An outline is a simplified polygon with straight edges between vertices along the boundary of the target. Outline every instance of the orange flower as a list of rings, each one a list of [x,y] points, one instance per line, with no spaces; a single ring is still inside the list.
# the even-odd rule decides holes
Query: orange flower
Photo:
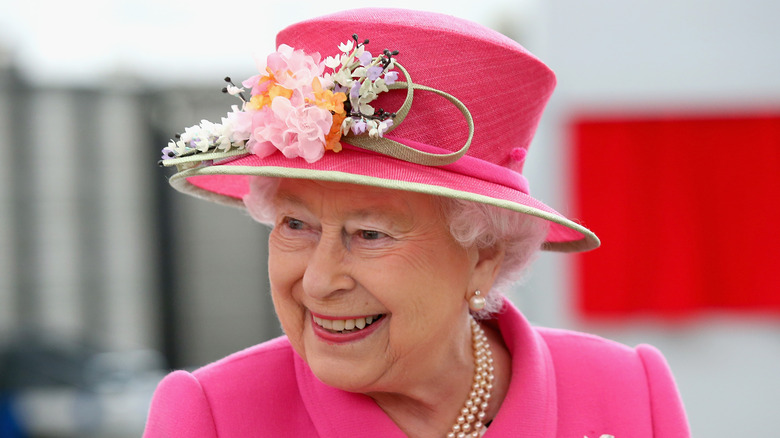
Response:
[[[293,95],[293,91],[285,88],[278,84],[274,83],[268,86],[266,92],[252,96],[248,104],[248,110],[258,110],[266,106],[270,105],[274,98],[278,96],[284,97],[288,99]]]
[[[340,141],[342,134],[341,125],[346,116],[343,112],[338,114],[333,114],[333,122],[330,131],[325,138],[326,143],[325,146],[325,150],[331,150],[335,152],[340,152],[342,148]]]
[[[288,99],[292,96],[293,91],[284,87],[279,84],[270,68],[266,67],[267,75],[260,78],[256,86],[257,87],[262,87],[262,84],[268,82],[265,91],[262,92],[253,96],[248,103],[247,109],[252,110],[259,110],[266,106],[270,105],[274,98],[278,96],[284,97]]]
[[[323,89],[319,80],[316,76],[312,81],[312,87],[315,98],[315,100],[307,99],[307,102],[313,103],[319,107],[330,111],[336,114],[340,114],[344,113],[344,103],[347,99],[345,94],[343,92],[333,93],[331,90]]]

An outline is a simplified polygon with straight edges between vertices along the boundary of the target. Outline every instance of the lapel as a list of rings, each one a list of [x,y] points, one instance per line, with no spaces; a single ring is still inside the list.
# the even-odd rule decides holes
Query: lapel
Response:
[[[530,325],[520,312],[506,299],[504,306],[497,319],[499,329],[512,357],[512,377],[509,390],[498,414],[484,436],[488,438],[510,437],[527,438],[552,438],[556,436],[557,420],[557,402],[555,377],[553,365],[549,350],[541,337]]]

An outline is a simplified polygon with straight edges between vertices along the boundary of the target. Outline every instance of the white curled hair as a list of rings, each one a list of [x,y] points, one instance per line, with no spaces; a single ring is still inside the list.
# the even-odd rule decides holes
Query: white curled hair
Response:
[[[445,217],[449,222],[450,233],[465,249],[474,246],[481,249],[494,247],[504,244],[504,258],[492,288],[486,294],[486,307],[478,312],[472,312],[475,317],[484,319],[501,310],[503,292],[509,287],[520,280],[533,259],[540,249],[546,238],[549,226],[546,220],[533,216],[486,204],[458,199],[440,198],[443,207]]]
[[[478,312],[473,312],[476,318],[487,318],[501,309],[503,292],[514,283],[520,280],[545,240],[549,226],[546,220],[533,216],[516,212],[499,207],[465,200],[441,197],[434,197],[439,201],[444,217],[448,221],[451,235],[464,248],[476,247],[482,249],[504,244],[504,258],[493,286],[485,295],[486,305],[484,309]],[[272,200],[279,186],[279,178],[253,176],[250,183],[250,192],[242,199],[251,217],[258,222],[272,227],[275,220],[275,213]]]

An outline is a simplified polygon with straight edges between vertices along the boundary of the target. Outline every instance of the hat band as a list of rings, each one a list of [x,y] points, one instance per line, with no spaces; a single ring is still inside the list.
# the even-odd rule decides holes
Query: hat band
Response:
[[[526,194],[530,194],[528,181],[522,174],[511,169],[470,155],[465,155],[455,162],[441,166],[430,166],[453,173],[514,189]],[[427,155],[443,155],[446,150],[433,146],[411,140],[398,138],[395,142],[401,144],[406,148],[416,150]],[[352,145],[352,140],[356,137],[351,137],[344,144],[344,149],[359,151],[365,151],[365,149]],[[228,160],[214,164],[230,164],[232,160]]]

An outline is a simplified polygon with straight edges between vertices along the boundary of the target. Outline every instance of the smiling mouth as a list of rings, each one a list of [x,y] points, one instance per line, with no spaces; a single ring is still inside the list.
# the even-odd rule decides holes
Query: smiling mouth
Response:
[[[338,320],[324,319],[313,315],[313,320],[317,325],[330,332],[336,334],[345,334],[358,332],[375,323],[384,317],[384,314],[379,314],[361,318]]]

